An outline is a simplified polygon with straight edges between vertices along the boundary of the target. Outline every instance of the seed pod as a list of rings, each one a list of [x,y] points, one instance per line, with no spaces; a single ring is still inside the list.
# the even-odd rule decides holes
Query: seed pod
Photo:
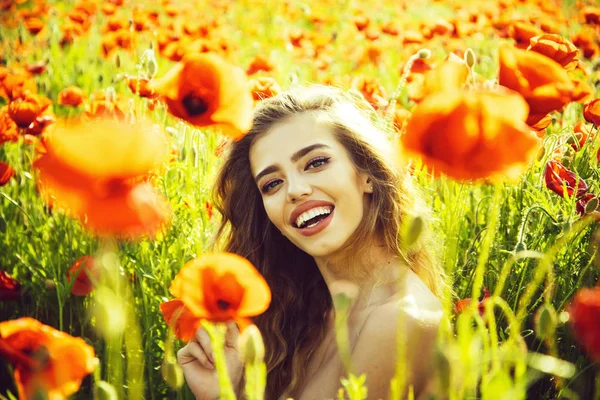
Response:
[[[536,326],[535,332],[537,337],[543,340],[550,338],[555,332],[557,324],[557,315],[555,310],[553,306],[549,303],[544,303],[537,311],[534,317],[535,328]]]
[[[255,325],[251,325],[240,335],[239,340],[240,355],[245,364],[255,364],[263,362],[265,353],[265,350],[263,340],[259,330]]]
[[[429,49],[423,48],[424,49],[420,49],[417,54],[419,58],[424,59],[426,59],[430,57],[431,56],[431,52]]]
[[[470,48],[469,48],[465,51],[464,56],[464,60],[468,67],[472,69],[476,62],[476,57],[474,51]]]
[[[590,214],[591,213],[597,209],[599,204],[598,197],[594,197],[586,204],[585,208],[585,212],[586,214]]]

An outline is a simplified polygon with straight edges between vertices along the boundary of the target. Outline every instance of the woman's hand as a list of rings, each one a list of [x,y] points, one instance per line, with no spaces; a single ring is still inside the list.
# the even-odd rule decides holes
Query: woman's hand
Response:
[[[220,398],[220,390],[217,371],[215,369],[213,352],[208,332],[202,327],[197,330],[195,337],[190,340],[187,345],[180,349],[177,354],[177,359],[183,370],[186,381],[197,400],[214,400]],[[225,347],[224,349],[227,368],[234,392],[238,395],[239,390],[243,375],[243,363],[240,356],[238,347],[239,329],[234,321],[227,322],[227,331],[225,337]]]

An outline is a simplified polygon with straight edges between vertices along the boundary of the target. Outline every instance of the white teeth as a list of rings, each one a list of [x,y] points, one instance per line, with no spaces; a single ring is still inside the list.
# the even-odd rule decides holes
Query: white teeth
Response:
[[[332,207],[315,207],[303,213],[296,219],[295,223],[297,227],[300,227],[304,222],[313,218],[317,216],[318,215],[330,214],[332,210]],[[317,224],[315,223],[316,224],[311,224],[310,227],[311,227]]]

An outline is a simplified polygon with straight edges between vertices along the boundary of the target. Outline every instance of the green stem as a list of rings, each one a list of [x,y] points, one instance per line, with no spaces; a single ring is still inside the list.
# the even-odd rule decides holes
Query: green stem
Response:
[[[490,213],[488,229],[487,235],[485,236],[481,252],[479,257],[477,266],[475,272],[471,298],[475,299],[479,298],[483,284],[483,277],[488,260],[494,237],[495,236],[499,218],[500,202],[502,191],[501,183],[495,185],[493,200],[491,205],[492,209]],[[473,308],[477,308],[477,302],[473,301],[471,305]]]
[[[203,319],[202,325],[206,330],[209,335],[215,359],[215,366],[218,374],[220,390],[220,400],[237,400],[231,383],[227,369],[225,353],[224,354],[225,336],[226,327],[223,323],[213,324]]]

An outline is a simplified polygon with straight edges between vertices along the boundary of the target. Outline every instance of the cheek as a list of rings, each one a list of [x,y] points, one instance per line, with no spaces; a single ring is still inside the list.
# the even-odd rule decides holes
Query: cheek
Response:
[[[263,198],[263,205],[266,213],[269,219],[276,227],[280,227],[283,221],[282,216],[283,211],[280,202],[275,199],[276,196],[271,196],[267,198]]]

